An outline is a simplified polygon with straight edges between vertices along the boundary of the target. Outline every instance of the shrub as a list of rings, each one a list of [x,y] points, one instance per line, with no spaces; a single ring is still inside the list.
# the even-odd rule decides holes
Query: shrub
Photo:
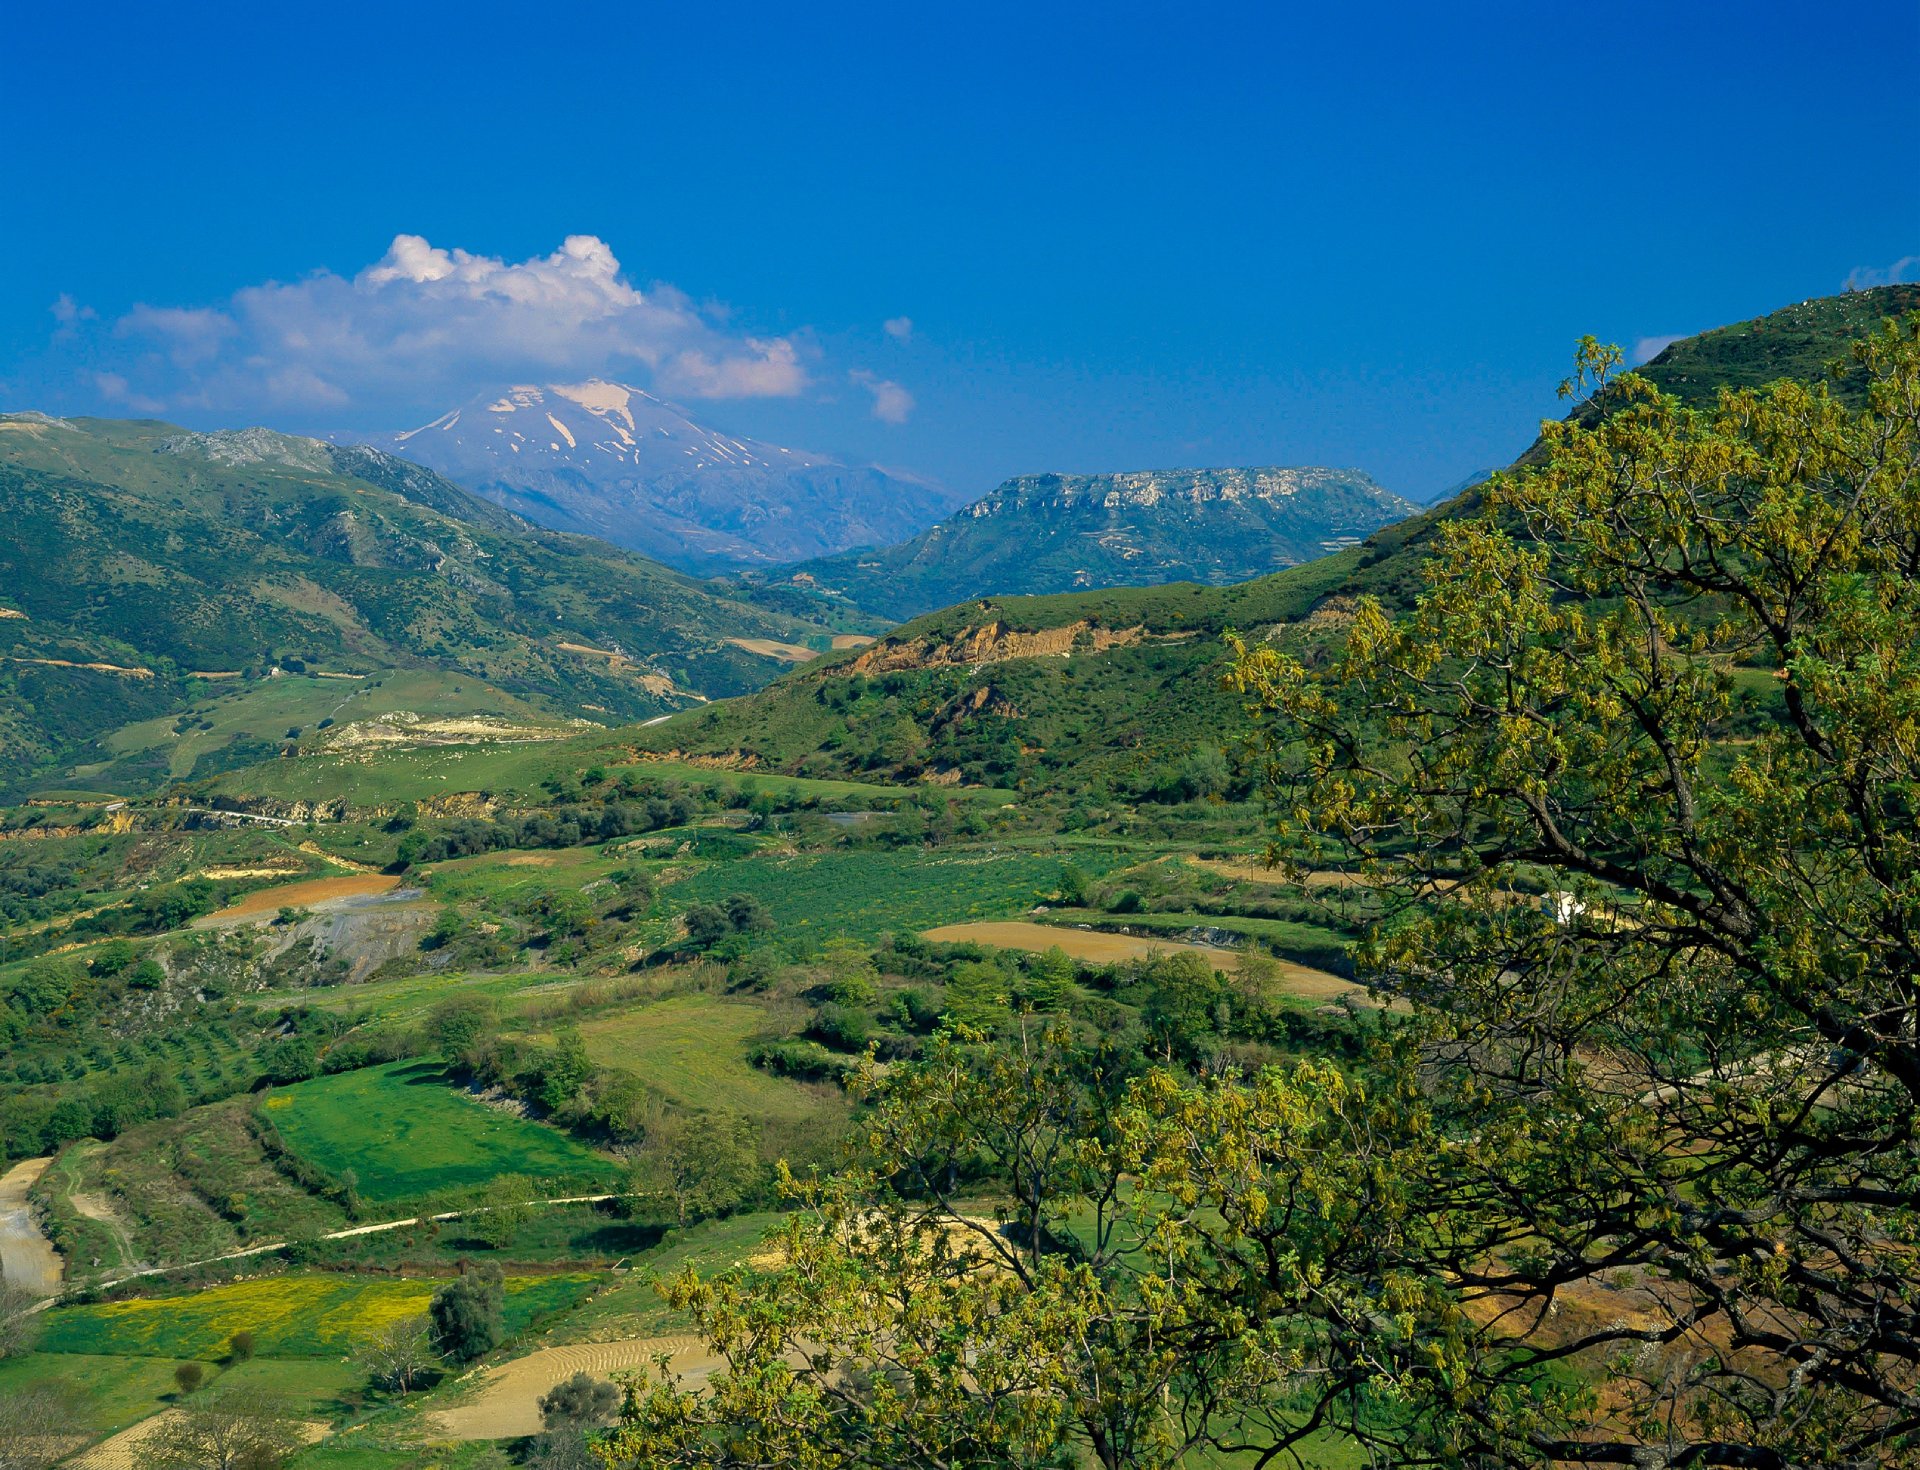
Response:
[[[809,1028],[809,1034],[825,1044],[838,1050],[857,1053],[864,1050],[871,1038],[872,1026],[868,1017],[862,1012],[840,1004],[829,1002],[818,1007]]]
[[[429,1305],[430,1338],[436,1351],[459,1364],[474,1361],[499,1344],[504,1332],[502,1311],[504,1294],[498,1269],[472,1267],[434,1293]]]
[[[556,1385],[537,1401],[543,1423],[548,1432],[569,1428],[585,1428],[601,1426],[611,1419],[621,1401],[620,1393],[613,1384],[581,1371]]]
[[[786,1040],[761,1043],[750,1050],[747,1057],[750,1064],[773,1075],[806,1081],[823,1081],[837,1079],[845,1073],[848,1063],[816,1042],[803,1040]]]

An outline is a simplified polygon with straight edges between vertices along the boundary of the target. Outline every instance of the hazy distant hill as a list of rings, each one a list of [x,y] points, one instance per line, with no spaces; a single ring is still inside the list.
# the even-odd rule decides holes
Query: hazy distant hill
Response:
[[[1324,556],[1418,510],[1358,470],[1303,467],[1198,469],[1090,475],[1038,475],[1015,478],[905,544],[805,563],[794,571],[868,609],[892,617],[910,617],[966,598],[1185,581],[1228,584]]]
[[[480,395],[419,429],[380,436],[355,436],[446,474],[477,495],[549,527],[596,535],[687,571],[702,572],[790,561],[903,539],[932,523],[956,502],[948,492],[911,476],[840,461],[833,456],[731,437],[699,424],[680,408],[633,387],[596,380],[574,385],[514,386]]]
[[[0,788],[78,755],[111,731],[218,699],[227,715],[276,665],[369,675],[385,669],[458,671],[472,708],[633,719],[758,686],[805,652],[798,640],[829,641],[823,630],[597,541],[542,530],[423,469],[370,448],[337,446],[262,430],[198,435],[156,422],[61,420],[26,413],[0,417]],[[259,719],[229,721],[244,746],[299,722],[267,701]],[[135,778],[130,746],[94,750],[118,782]],[[166,742],[161,728],[141,751]]]

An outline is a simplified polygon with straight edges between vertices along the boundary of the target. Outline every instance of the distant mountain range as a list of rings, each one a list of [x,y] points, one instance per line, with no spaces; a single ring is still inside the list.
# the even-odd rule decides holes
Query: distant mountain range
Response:
[[[420,428],[386,435],[335,435],[336,440],[364,442],[428,466],[487,500],[547,527],[597,536],[686,571],[705,574],[743,566],[765,566],[900,540],[926,527],[952,508],[958,499],[929,481],[874,466],[850,464],[829,455],[738,438],[702,426],[679,407],[628,385],[594,379],[580,384],[518,385],[482,394]]]
[[[214,729],[233,731],[232,750],[206,749],[213,766],[271,755],[301,711],[283,669],[305,670],[343,696],[396,670],[448,711],[633,720],[754,687],[832,643],[834,631],[597,541],[542,529],[423,468],[369,447],[336,445],[261,429],[195,434],[164,423],[0,415],[0,791],[79,760],[112,790],[183,772],[174,737],[211,747]]]
[[[894,546],[810,561],[788,574],[845,597],[867,611],[903,619],[970,598],[1192,581],[1217,585],[1247,580],[1337,551],[1419,509],[1358,470],[1309,467],[1195,469],[1088,475],[1047,474],[1015,478],[921,534]]]

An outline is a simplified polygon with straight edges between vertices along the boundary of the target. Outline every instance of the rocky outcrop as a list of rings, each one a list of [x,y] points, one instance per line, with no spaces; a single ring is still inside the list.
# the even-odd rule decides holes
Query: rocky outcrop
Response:
[[[1142,642],[1148,637],[1144,624],[1116,630],[1083,619],[1067,625],[1032,631],[1016,631],[999,618],[964,630],[946,640],[923,638],[886,640],[871,647],[835,672],[866,675],[949,667],[977,668],[1017,659],[1097,653]]]

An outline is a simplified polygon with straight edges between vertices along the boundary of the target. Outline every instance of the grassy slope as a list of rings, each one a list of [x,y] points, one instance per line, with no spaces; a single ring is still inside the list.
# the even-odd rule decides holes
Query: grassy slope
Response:
[[[265,1114],[292,1150],[336,1179],[351,1169],[356,1176],[360,1195],[369,1202],[413,1199],[481,1184],[501,1173],[513,1173],[545,1181],[596,1183],[612,1179],[615,1170],[608,1161],[559,1132],[463,1097],[446,1084],[439,1066],[430,1062],[403,1062],[330,1076],[276,1091],[263,1100]]]
[[[1218,637],[1227,628],[1258,636],[1362,593],[1402,606],[1418,593],[1426,544],[1440,520],[1471,511],[1479,496],[1474,491],[1377,533],[1361,547],[1236,586],[1215,589],[1187,584],[969,602],[908,622],[872,650],[844,653],[797,671],[759,693],[680,715],[636,735],[639,743],[690,754],[740,754],[771,770],[826,776],[860,772],[884,779],[948,769],[969,780],[1041,789],[1066,787],[1099,798],[1206,744],[1229,742],[1238,720],[1234,704],[1210,676],[1223,657]],[[1742,387],[1783,377],[1819,379],[1850,341],[1889,315],[1920,308],[1920,286],[1897,286],[1812,301],[1676,343],[1640,371],[1690,404],[1706,406],[1721,386]],[[940,667],[926,653],[984,629],[1027,631],[1066,628],[1083,622],[1104,629],[1144,628],[1150,635],[1185,636],[1183,642],[1151,642],[1095,653]],[[873,678],[858,673],[889,652],[908,667]]]
[[[228,674],[293,658],[340,672],[404,668],[460,672],[493,685],[501,695],[568,712],[635,718],[686,702],[641,676],[657,672],[679,688],[723,695],[756,686],[784,665],[726,641],[731,638],[795,641],[822,635],[818,627],[592,540],[536,530],[397,460],[310,466],[311,441],[278,440],[291,460],[228,464],[199,451],[169,452],[179,432],[161,423],[0,417],[0,511],[9,529],[0,547],[0,605],[25,616],[0,618],[0,758],[12,775],[71,755],[105,733],[256,689],[240,680],[193,680],[194,673]],[[560,647],[622,648],[638,665]],[[129,674],[32,660],[112,664]]]

